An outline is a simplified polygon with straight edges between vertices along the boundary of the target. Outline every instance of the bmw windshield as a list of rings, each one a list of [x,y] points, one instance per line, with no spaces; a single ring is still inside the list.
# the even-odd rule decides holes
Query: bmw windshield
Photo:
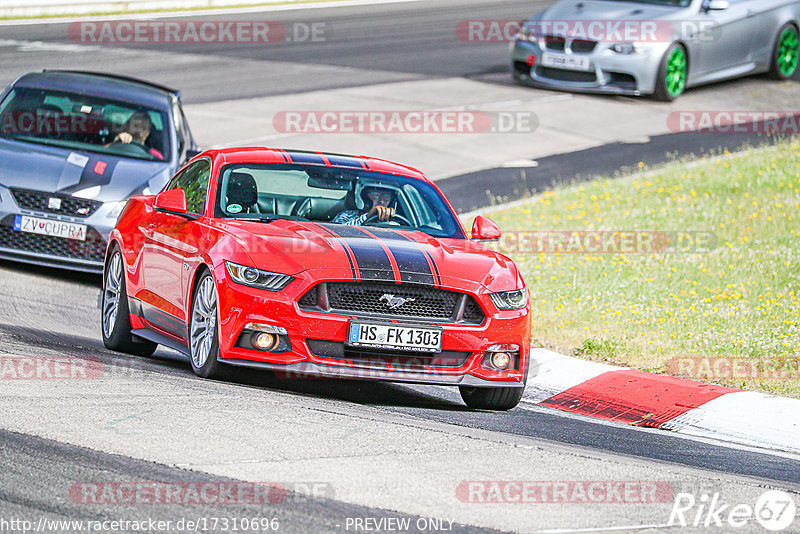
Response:
[[[222,169],[218,185],[215,217],[269,221],[279,218],[293,218],[333,224],[353,224],[422,231],[434,237],[453,238],[466,238],[454,214],[436,188],[425,182],[405,177],[343,168],[279,164],[263,164],[250,163],[228,165]],[[370,214],[374,204],[379,203],[393,214],[384,221],[377,215]]]
[[[38,144],[54,146],[75,150],[93,151],[146,160],[162,161],[169,158],[169,138],[166,127],[168,123],[166,112],[142,107],[128,103],[72,93],[26,88],[14,88],[0,104],[0,137]]]

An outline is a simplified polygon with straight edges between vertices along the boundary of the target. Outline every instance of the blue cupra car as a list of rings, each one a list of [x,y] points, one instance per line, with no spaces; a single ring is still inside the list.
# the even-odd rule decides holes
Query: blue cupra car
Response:
[[[45,71],[23,75],[7,87],[0,98],[0,259],[87,272],[102,272],[108,236],[128,198],[135,194],[158,193],[183,162],[197,154],[198,150],[183,112],[178,91],[137,79],[102,73],[63,71]]]

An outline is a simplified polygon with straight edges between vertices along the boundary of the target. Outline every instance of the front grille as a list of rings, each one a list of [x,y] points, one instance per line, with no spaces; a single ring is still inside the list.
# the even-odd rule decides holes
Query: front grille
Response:
[[[386,369],[392,368],[397,371],[414,370],[422,370],[426,367],[441,367],[458,368],[465,364],[471,353],[467,351],[444,351],[437,353],[429,353],[425,354],[396,351],[383,351],[356,349],[347,346],[343,343],[334,341],[307,339],[306,341],[312,354],[318,357],[350,361],[359,364]]]
[[[580,54],[588,54],[592,53],[595,49],[597,45],[597,41],[585,40],[575,40],[571,42],[570,48],[573,53]]]
[[[564,51],[566,44],[566,40],[563,36],[549,35],[544,35],[545,46],[551,50]]]
[[[556,80],[570,82],[578,82],[589,83],[597,81],[596,72],[588,72],[568,70],[548,67],[537,67],[536,72],[539,76]]]
[[[474,298],[469,295],[446,290],[410,284],[398,284],[375,282],[349,283],[336,282],[318,285],[305,294],[298,302],[301,309],[351,315],[371,315],[383,318],[404,318],[428,321],[480,324],[485,320],[484,312]],[[393,309],[388,306],[390,297],[407,299],[403,305]]]
[[[42,235],[14,230],[13,226],[14,216],[8,216],[0,224],[0,248],[5,248],[37,254],[56,256],[61,258],[85,260],[103,263],[106,247],[106,242],[96,230],[90,227],[87,229],[86,240],[82,241]]]
[[[16,202],[21,208],[75,217],[90,217],[102,204],[102,202],[79,198],[67,195],[15,188],[11,188],[11,192]],[[58,207],[50,207],[51,199],[57,199]]]

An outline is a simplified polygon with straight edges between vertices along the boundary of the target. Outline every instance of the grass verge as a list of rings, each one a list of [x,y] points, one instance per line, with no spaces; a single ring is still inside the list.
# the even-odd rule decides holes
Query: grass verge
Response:
[[[516,260],[531,290],[535,341],[546,347],[583,358],[753,390],[800,398],[800,193],[800,152],[797,139],[764,148],[706,158],[692,163],[675,163],[653,171],[616,179],[604,179],[542,193],[524,204],[485,213],[500,225],[505,235],[495,248]]]

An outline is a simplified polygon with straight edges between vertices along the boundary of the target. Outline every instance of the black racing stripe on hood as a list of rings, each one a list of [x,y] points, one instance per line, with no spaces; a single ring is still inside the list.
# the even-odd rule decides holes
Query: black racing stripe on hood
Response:
[[[442,284],[436,280],[437,277],[430,265],[435,265],[429,255],[415,242],[409,238],[393,231],[374,227],[370,227],[369,232],[378,238],[383,245],[388,248],[395,260],[401,275],[401,283],[412,283],[433,286]],[[344,237],[348,238],[348,243],[353,247],[353,243],[361,243],[365,240],[376,240],[372,236],[355,226],[342,225],[334,230]],[[377,248],[373,245],[368,245],[372,248]]]
[[[111,181],[116,167],[119,162],[119,158],[111,157],[104,155],[93,154],[88,156],[88,161],[84,167],[78,183],[60,190],[59,192],[68,193],[76,192],[91,187],[108,185]]]
[[[423,256],[423,260],[427,271],[431,273],[431,285],[437,287],[441,287],[441,277],[436,263],[433,257],[416,242],[408,236],[395,232],[392,230],[387,230],[392,233],[398,238],[408,242]],[[431,265],[433,269],[431,272]]]
[[[322,224],[311,222],[311,224],[319,227],[337,240],[345,251],[347,257],[349,262],[353,278],[353,282],[358,281],[358,278],[355,266],[355,260],[351,253],[349,246],[338,236],[333,232],[326,226]]]
[[[361,275],[362,280],[395,282],[394,271],[390,260],[381,243],[356,227],[345,225],[330,225],[325,227],[341,238],[352,250]]]

